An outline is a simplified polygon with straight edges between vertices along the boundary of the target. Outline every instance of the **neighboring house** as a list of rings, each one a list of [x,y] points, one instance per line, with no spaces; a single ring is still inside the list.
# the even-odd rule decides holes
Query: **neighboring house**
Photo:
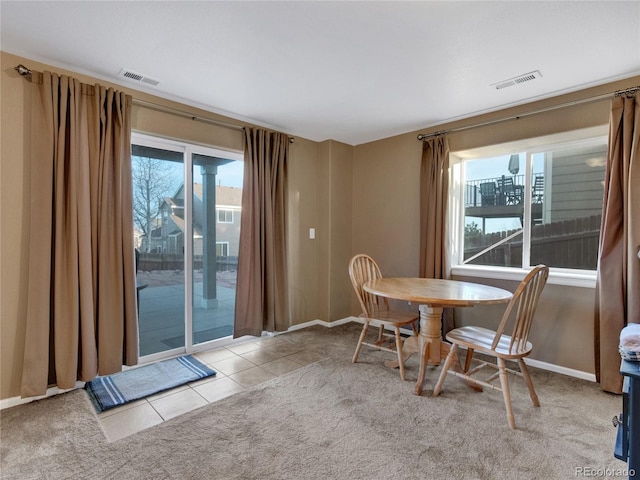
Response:
[[[544,160],[550,164],[544,168],[551,173],[545,179],[542,196],[549,199],[543,213],[544,222],[558,222],[583,217],[598,216],[602,214],[604,180],[607,151],[606,143],[585,147],[577,151],[559,151],[548,154],[549,158]]]
[[[222,186],[216,186],[216,199],[215,203],[216,213],[216,248],[218,257],[227,257],[225,256],[237,257],[239,244],[241,210],[242,194],[242,188]],[[197,182],[194,186],[194,230],[199,229],[202,224],[204,209],[202,201],[203,197],[202,192],[202,184]],[[194,255],[202,255],[202,233],[196,233],[194,248]]]
[[[150,252],[170,254],[179,254],[183,252],[184,244],[184,206],[183,187],[180,188],[173,197],[166,197],[161,205],[157,228],[151,230],[150,243]]]
[[[216,256],[228,256],[237,257],[238,253],[242,189],[236,187],[216,186],[215,211],[215,228]],[[172,197],[166,197],[161,205],[157,228],[152,230],[150,241],[150,251],[155,253],[182,254],[184,250],[185,222],[184,191],[183,184]],[[194,186],[193,218],[194,252],[195,257],[203,255],[203,244],[205,216],[207,212],[207,206],[203,202],[202,184],[197,182]]]

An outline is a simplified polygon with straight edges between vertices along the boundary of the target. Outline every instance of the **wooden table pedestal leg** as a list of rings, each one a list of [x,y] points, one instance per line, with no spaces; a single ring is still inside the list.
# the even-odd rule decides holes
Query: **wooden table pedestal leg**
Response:
[[[439,365],[441,360],[441,348],[442,344],[441,337],[441,318],[443,309],[440,307],[434,307],[426,305],[420,305],[419,309],[420,315],[420,329],[418,341],[420,356],[420,368],[417,381],[414,390],[415,395],[421,395],[427,364]]]
[[[415,353],[419,353],[420,358],[418,378],[414,388],[414,394],[419,396],[422,394],[423,386],[427,365],[440,365],[446,358],[450,350],[450,343],[441,341],[441,320],[443,309],[442,307],[434,307],[426,305],[420,305],[419,309],[420,313],[420,330],[419,335],[406,338],[403,344],[403,363]],[[478,391],[482,391],[482,387],[478,385],[460,378],[461,381],[471,388]],[[463,369],[457,356],[452,363],[452,368],[462,373]],[[390,360],[383,363],[390,368],[397,368],[399,365],[397,360]]]

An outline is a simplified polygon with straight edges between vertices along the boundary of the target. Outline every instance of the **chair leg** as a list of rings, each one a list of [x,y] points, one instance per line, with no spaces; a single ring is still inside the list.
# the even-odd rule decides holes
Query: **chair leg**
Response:
[[[515,429],[515,422],[512,409],[509,389],[508,380],[505,362],[503,358],[498,358],[497,361],[499,369],[499,374],[504,401],[507,412],[507,417],[509,425],[511,429]]]
[[[355,352],[352,359],[352,363],[356,363],[361,349],[362,347],[362,343],[364,340],[369,326],[369,322],[365,320],[357,345]]]
[[[419,332],[416,326],[416,321],[413,321],[411,324],[413,332],[415,336],[419,335]]]
[[[526,364],[522,358],[518,360],[521,372],[524,378],[530,393],[530,397],[534,406],[540,407],[539,400],[536,393]]]
[[[395,326],[396,346],[398,358],[401,380],[405,382],[405,369],[402,348],[402,338],[400,332],[400,328],[397,326]]]
[[[451,345],[450,350],[448,354],[437,382],[434,388],[433,396],[437,396],[440,394],[444,381],[456,355],[458,345],[454,343]]]
[[[378,337],[377,342],[379,346],[382,343],[384,331],[384,325],[380,325],[378,333]]]
[[[464,373],[468,372],[470,368],[472,359],[473,359],[474,349],[470,348],[468,348],[466,353],[464,369]]]

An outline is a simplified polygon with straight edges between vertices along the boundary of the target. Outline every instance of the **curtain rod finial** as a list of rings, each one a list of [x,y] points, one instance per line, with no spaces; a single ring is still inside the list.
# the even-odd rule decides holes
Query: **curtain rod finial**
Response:
[[[24,76],[30,76],[32,73],[32,71],[23,65],[21,64],[20,64],[14,68],[18,73],[19,75]]]
[[[417,140],[421,141],[425,139],[435,137],[439,137],[447,133],[446,131],[437,131],[433,133],[422,133],[417,135]]]

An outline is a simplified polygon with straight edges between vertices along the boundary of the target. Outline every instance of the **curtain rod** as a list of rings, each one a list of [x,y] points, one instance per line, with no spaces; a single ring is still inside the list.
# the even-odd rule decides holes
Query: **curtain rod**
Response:
[[[511,116],[465,126],[437,131],[429,134],[418,134],[416,139],[421,140],[449,133],[462,131],[474,128],[486,126],[504,122],[511,120],[517,120],[524,117],[568,107],[576,105],[590,103],[600,101],[609,98],[613,95],[616,97],[623,96],[631,96],[640,91],[640,86],[636,86],[625,90],[621,90],[613,92],[557,105]]]
[[[133,98],[133,104],[162,112],[184,117],[193,120],[233,129],[240,130],[244,130],[245,126],[225,122],[209,118],[196,115],[183,110],[154,103],[149,101]],[[15,69],[20,76],[31,78],[33,71],[21,64],[13,68]],[[289,136],[289,142],[294,143],[294,137]]]
[[[189,118],[195,121],[200,121],[213,124],[224,127],[238,130],[242,130],[245,128],[241,125],[233,124],[199,116],[179,109],[158,104],[149,101],[133,98],[133,104],[136,105],[141,106],[158,111],[184,117]]]
[[[158,104],[152,102],[134,98],[132,103],[135,105],[141,106],[158,111],[182,117],[189,118],[194,121],[198,121],[223,127],[238,130],[244,130],[245,126],[225,122],[209,118],[196,115],[183,110]],[[294,137],[289,136],[289,142],[294,144]]]

